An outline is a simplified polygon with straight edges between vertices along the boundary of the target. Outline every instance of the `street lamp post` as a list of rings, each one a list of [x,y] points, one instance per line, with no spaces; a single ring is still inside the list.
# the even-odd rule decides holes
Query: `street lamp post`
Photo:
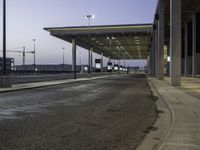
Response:
[[[3,44],[2,42],[3,48],[3,53],[2,68],[2,73],[1,71],[2,77],[0,77],[0,87],[7,88],[13,87],[12,86],[11,81],[9,77],[6,75],[8,75],[7,73],[7,69],[6,65],[7,67],[6,52],[6,0],[3,0],[3,38],[2,36],[3,40]]]
[[[3,76],[6,76],[6,0],[3,0],[3,64],[2,68],[3,67],[2,69],[3,73],[2,71]]]
[[[90,50],[91,46],[91,18],[94,18],[96,16],[92,15],[85,15],[84,17],[88,19],[88,23],[89,37],[89,51],[88,58],[89,56],[88,61],[89,61],[88,64],[88,72],[90,75],[91,71],[91,59],[90,61],[91,57],[90,59],[91,55],[90,57],[91,53],[91,48]]]
[[[36,39],[33,39],[34,45],[34,71],[36,71],[36,52],[35,45]]]

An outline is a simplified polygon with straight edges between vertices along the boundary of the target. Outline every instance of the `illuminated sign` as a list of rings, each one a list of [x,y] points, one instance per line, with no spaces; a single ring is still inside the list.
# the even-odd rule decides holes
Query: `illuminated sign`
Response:
[[[95,67],[96,71],[99,70],[97,71],[101,70],[102,66],[102,62],[101,59],[95,59]]]
[[[115,64],[114,67],[114,71],[118,71],[119,69],[119,68],[118,64]]]
[[[114,69],[116,72],[118,70],[118,66],[115,66]]]
[[[167,59],[168,62],[172,61],[171,60],[170,56],[168,56]]]
[[[88,67],[86,65],[84,68],[84,71],[88,71]]]
[[[123,71],[123,69],[121,65],[119,69],[121,71]]]
[[[110,71],[112,70],[112,62],[108,62],[107,65],[107,70]]]
[[[107,70],[108,68],[108,70],[112,70],[112,66],[108,66]]]
[[[96,69],[101,69],[101,63],[96,63],[95,66]]]

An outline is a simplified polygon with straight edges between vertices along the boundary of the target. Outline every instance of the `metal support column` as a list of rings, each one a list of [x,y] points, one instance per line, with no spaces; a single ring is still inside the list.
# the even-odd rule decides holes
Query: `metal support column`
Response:
[[[155,33],[154,31],[155,45],[155,77],[158,78],[159,67],[158,54],[158,29],[157,20],[155,25],[156,25]]]
[[[156,73],[155,74],[156,70],[156,59],[155,61],[156,58],[155,53],[156,55],[155,50],[155,30],[153,30],[152,37],[151,51],[152,55],[152,69],[151,67],[152,71],[152,76],[155,77]]]
[[[93,48],[91,46],[90,49],[88,51],[88,74],[91,74],[91,67],[92,69],[91,62],[91,53],[93,50]]]
[[[76,40],[74,39],[72,39],[72,70],[74,73],[74,79],[76,79]]]
[[[188,24],[186,21],[185,26],[185,65],[184,63],[185,67],[184,65],[184,72],[185,70],[184,75],[187,76],[188,74]]]
[[[196,62],[196,13],[194,13],[193,16],[193,43],[192,41],[193,46],[193,50],[192,63],[192,76],[195,77],[197,73],[197,70],[196,65],[197,67]]]
[[[170,0],[170,54],[171,58],[170,69],[170,85],[173,86],[180,86],[181,82],[181,36],[181,0]]]
[[[90,52],[92,52],[90,54],[91,60],[90,58],[91,64],[90,62],[91,66],[91,72],[93,72],[93,47]]]
[[[151,77],[153,76],[152,73],[152,62],[153,64],[152,59],[152,50],[151,49],[152,45],[152,41],[150,41],[149,50],[149,54],[148,58],[149,58],[148,68],[148,72]]]
[[[103,72],[103,53],[101,53],[101,72]]]
[[[158,71],[158,78],[159,80],[163,80],[164,78],[164,1],[162,0],[159,1],[158,10],[159,17],[158,22],[158,29],[157,27],[158,33],[158,68],[159,66]]]

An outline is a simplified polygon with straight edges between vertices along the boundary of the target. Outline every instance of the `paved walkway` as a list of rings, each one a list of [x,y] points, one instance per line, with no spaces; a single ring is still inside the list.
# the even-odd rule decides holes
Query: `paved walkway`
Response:
[[[200,91],[199,86],[200,88],[200,82],[199,78],[197,83],[196,80],[192,79],[185,78],[183,81],[182,87],[171,87],[168,83],[161,81],[158,80],[154,78],[149,78],[150,82],[154,85],[154,87],[157,91],[162,97],[167,104],[170,110],[172,117],[171,125],[169,130],[158,150],[178,150],[176,149],[185,150],[200,150],[200,100],[194,97],[187,93],[183,91],[185,87],[188,91],[192,90],[197,89],[197,91]]]
[[[175,87],[177,88],[184,91],[185,92],[200,100],[200,78],[185,77],[181,77],[181,86],[179,87]],[[169,78],[165,78],[165,80],[168,84],[169,82]]]

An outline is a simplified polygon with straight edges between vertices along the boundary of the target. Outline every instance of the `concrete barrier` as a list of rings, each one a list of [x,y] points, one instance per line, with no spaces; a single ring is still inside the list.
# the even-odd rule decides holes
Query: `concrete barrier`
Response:
[[[8,88],[12,87],[11,80],[12,79],[8,76],[0,76],[0,88]]]

